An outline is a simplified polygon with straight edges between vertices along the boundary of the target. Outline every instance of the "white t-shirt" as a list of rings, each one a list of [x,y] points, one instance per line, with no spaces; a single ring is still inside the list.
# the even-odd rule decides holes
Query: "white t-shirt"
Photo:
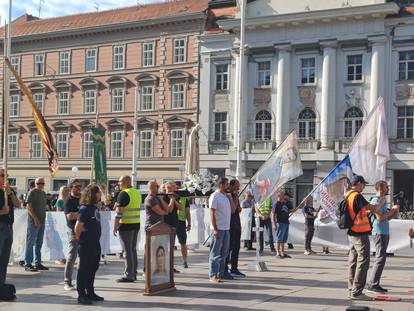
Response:
[[[215,209],[216,211],[216,219],[217,229],[220,230],[230,230],[231,209],[230,202],[226,195],[217,190],[210,196],[209,201],[209,208]]]

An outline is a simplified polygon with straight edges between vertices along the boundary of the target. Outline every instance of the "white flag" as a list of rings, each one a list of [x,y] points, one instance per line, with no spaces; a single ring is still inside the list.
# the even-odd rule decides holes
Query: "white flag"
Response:
[[[381,96],[371,112],[368,118],[364,123],[358,133],[353,143],[349,152],[349,156],[353,173],[358,175],[362,175],[368,182],[373,184],[378,181],[385,179],[386,164],[389,159],[389,144],[386,121],[384,103],[384,102]]]

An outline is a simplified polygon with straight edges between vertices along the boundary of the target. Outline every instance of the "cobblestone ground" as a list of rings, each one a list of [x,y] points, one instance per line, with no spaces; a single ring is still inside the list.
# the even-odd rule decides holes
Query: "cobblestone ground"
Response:
[[[189,269],[180,268],[180,260],[176,251],[176,267],[181,271],[175,278],[177,291],[151,297],[143,296],[144,284],[143,280],[132,283],[116,283],[115,279],[119,277],[124,263],[116,257],[108,257],[108,262],[100,266],[95,284],[97,293],[105,297],[105,302],[96,304],[99,310],[128,310],[132,309],[175,310],[215,310],[219,311],[238,310],[344,310],[353,303],[348,300],[346,287],[347,267],[347,257],[344,251],[337,251],[329,255],[304,256],[302,247],[297,246],[290,251],[291,259],[280,259],[268,256],[262,257],[270,271],[257,273],[250,265],[254,260],[254,252],[241,251],[240,270],[247,274],[247,278],[216,284],[209,283],[207,275],[208,269],[207,260],[209,251],[205,248],[190,253]],[[11,266],[9,270],[8,281],[16,284],[18,291],[18,300],[10,303],[0,302],[0,310],[9,311],[21,310],[28,311],[79,310],[91,310],[94,306],[78,306],[75,292],[64,291],[62,281],[63,267],[50,263],[50,271],[35,273],[29,273],[17,266]],[[414,310],[414,293],[408,293],[409,288],[414,287],[414,257],[404,256],[389,257],[384,273],[382,285],[390,290],[389,295],[402,298],[401,302],[362,302],[353,304],[369,306],[373,310]],[[139,262],[142,264],[142,253]]]

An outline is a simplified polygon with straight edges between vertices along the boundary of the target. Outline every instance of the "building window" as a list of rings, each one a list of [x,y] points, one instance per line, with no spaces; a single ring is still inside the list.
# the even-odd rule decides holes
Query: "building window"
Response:
[[[175,109],[184,108],[185,104],[185,83],[174,83],[172,86],[172,108]]]
[[[183,157],[184,153],[184,130],[180,129],[172,129],[170,133],[171,143],[170,147],[171,153],[171,157]]]
[[[311,84],[315,83],[315,75],[316,61],[314,57],[310,57],[312,58],[302,58],[301,61],[301,83],[304,84]]]
[[[70,52],[64,51],[66,52],[60,52],[59,57],[59,73],[62,74],[69,74],[70,72]]]
[[[18,141],[19,135],[17,134],[10,134],[8,137],[8,152],[9,158],[18,158]]]
[[[265,61],[263,62],[259,62],[258,65],[258,85],[259,87],[266,86],[270,86],[270,79],[271,75],[270,68],[271,70],[271,65],[270,61]]]
[[[90,132],[84,132],[83,135],[83,145],[82,152],[83,158],[92,158],[93,154],[93,146],[92,133]]]
[[[362,125],[363,119],[363,114],[361,110],[357,107],[351,107],[345,112],[344,119],[344,137],[347,138],[353,138],[357,133]]]
[[[315,139],[316,135],[315,133],[316,123],[316,115],[314,111],[310,108],[306,108],[300,112],[298,119],[298,126],[299,130],[298,137],[301,139]]]
[[[153,110],[154,108],[154,104],[153,106],[154,101],[153,86],[144,86],[142,87],[142,91],[141,110],[144,111]]]
[[[13,69],[20,75],[20,56],[11,56],[10,61],[11,64]]]
[[[226,141],[227,139],[227,112],[218,112],[214,114],[215,119],[214,122],[214,140],[217,141]]]
[[[266,140],[271,140],[272,135],[271,134],[271,122],[272,118],[270,113],[265,110],[263,110],[258,112],[255,118],[255,140],[261,141]]]
[[[9,116],[12,117],[17,117],[19,113],[19,108],[20,96],[18,95],[10,95],[9,110]]]
[[[217,91],[221,91],[228,90],[228,79],[229,75],[228,68],[229,67],[228,64],[222,64],[220,65],[216,65],[216,89]]]
[[[69,112],[69,92],[67,91],[59,91],[58,94],[58,114],[68,114]]]
[[[69,134],[67,133],[57,133],[56,139],[57,145],[57,152],[59,157],[62,158],[67,158],[68,156],[68,152]]]
[[[40,138],[41,137],[37,134],[33,133],[31,136],[31,157],[34,158],[41,158],[42,156],[42,146]]]
[[[45,56],[42,54],[38,54],[33,57],[35,58],[34,65],[34,75],[37,76],[41,76],[45,74]]]
[[[347,80],[350,81],[361,81],[362,79],[362,59],[363,59],[362,55],[348,55],[347,58]]]
[[[173,62],[176,63],[184,63],[185,61],[185,54],[186,50],[185,46],[186,44],[186,40],[184,39],[175,39],[174,42]]]
[[[96,109],[96,90],[86,90],[84,93],[84,112],[87,113],[95,113]]]
[[[152,157],[153,143],[153,139],[152,134],[154,133],[150,130],[142,130],[140,133],[140,157],[143,158],[150,158]]]
[[[399,52],[399,80],[414,80],[414,51],[405,51],[403,52]]]
[[[404,139],[410,139],[414,138],[413,132],[414,116],[414,107],[412,106],[408,106],[406,107],[398,107],[397,122],[397,138]]]
[[[33,98],[39,110],[43,113],[44,101],[44,94],[42,93],[35,93],[34,95],[33,93]]]
[[[124,58],[125,60],[124,54],[125,50],[124,46],[115,46],[113,49],[113,69],[124,69]]]
[[[97,49],[95,48],[93,49],[88,49],[86,50],[85,61],[85,71],[88,72],[93,72],[97,70]]]
[[[123,144],[123,132],[121,131],[113,131],[115,132],[111,132],[111,158],[122,158]]]
[[[155,56],[154,49],[154,43],[152,42],[144,42],[142,46],[142,58],[143,66],[145,67],[154,66],[154,54]]]
[[[111,95],[112,101],[112,112],[123,112],[124,110],[124,89],[122,88],[113,88],[112,91],[112,97]]]

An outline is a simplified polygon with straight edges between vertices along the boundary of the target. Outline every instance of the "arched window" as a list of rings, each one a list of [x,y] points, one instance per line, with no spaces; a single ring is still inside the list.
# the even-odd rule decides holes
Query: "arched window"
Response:
[[[260,141],[267,140],[271,140],[272,135],[271,134],[271,122],[272,118],[270,113],[265,110],[263,110],[258,112],[255,118],[255,139]]]
[[[298,120],[299,136],[300,139],[315,139],[316,135],[315,133],[316,123],[316,115],[314,111],[310,108],[304,108],[299,114]]]
[[[362,125],[363,119],[363,114],[361,110],[357,107],[351,107],[345,112],[344,119],[344,137],[347,138],[353,138],[357,133]]]

